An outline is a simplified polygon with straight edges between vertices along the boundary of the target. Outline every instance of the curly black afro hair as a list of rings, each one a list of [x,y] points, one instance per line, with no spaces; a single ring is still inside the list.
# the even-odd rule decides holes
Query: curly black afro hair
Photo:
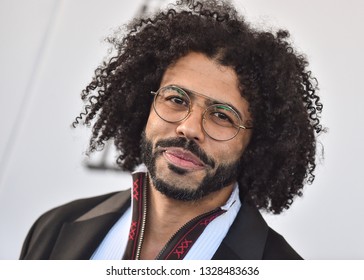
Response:
[[[277,214],[289,208],[295,196],[301,196],[303,187],[307,183],[313,183],[314,177],[317,137],[323,129],[320,120],[322,105],[317,94],[318,85],[316,80],[307,69],[308,63],[305,56],[296,52],[289,41],[289,33],[283,29],[275,32],[261,30],[251,27],[233,7],[224,2],[208,1],[181,0],[166,10],[144,19],[136,19],[127,26],[127,34],[121,39],[116,36],[107,39],[117,51],[115,55],[98,67],[92,80],[82,93],[82,98],[85,103],[84,111],[77,117],[73,125],[81,123],[92,125],[92,134],[89,147],[89,152],[102,149],[106,142],[111,139],[120,153],[117,162],[122,169],[131,171],[141,163],[141,136],[148,118],[153,97],[149,94],[151,90],[157,90],[166,68],[191,51],[202,53],[211,58],[218,57],[220,65],[232,67],[237,73],[240,83],[241,94],[248,100],[254,125],[252,139],[241,159],[242,167],[238,179],[241,197],[259,208]]]

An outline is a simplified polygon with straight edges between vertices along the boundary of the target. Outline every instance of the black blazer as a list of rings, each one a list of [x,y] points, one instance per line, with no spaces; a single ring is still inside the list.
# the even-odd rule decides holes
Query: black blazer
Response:
[[[34,224],[30,230],[24,242],[21,252],[20,259],[63,259],[67,260],[78,259],[89,259],[110,229],[130,205],[130,190],[128,190],[85,199],[77,200],[51,210],[42,215]],[[258,210],[254,207],[244,202],[234,222],[214,255],[213,259],[228,260],[248,259],[252,260],[265,259],[279,259],[283,260],[294,259],[302,259],[286,241],[283,237],[270,228],[266,223]]]

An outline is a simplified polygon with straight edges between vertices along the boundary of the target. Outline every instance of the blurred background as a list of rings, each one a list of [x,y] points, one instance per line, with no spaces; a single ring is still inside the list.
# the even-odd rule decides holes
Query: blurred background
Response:
[[[71,200],[128,188],[131,182],[129,174],[114,170],[112,146],[108,153],[99,153],[88,159],[85,155],[90,133],[89,129],[81,126],[75,129],[71,129],[71,123],[81,110],[80,92],[90,81],[94,70],[108,54],[109,46],[104,39],[135,16],[155,9],[169,1],[71,0],[0,0],[0,179],[0,259],[17,259],[24,239],[33,222],[45,211]],[[319,81],[321,99],[324,105],[322,121],[329,129],[328,133],[321,136],[320,141],[324,148],[325,157],[319,161],[314,184],[305,187],[304,196],[297,199],[290,210],[278,216],[263,214],[270,226],[283,235],[294,248],[306,259],[364,259],[364,172],[363,167],[364,147],[364,97],[363,93],[364,37],[362,29],[364,25],[364,2],[360,0],[274,0],[234,0],[236,6],[253,26],[271,29],[284,28],[290,31],[293,43],[299,51],[305,53],[310,62],[310,68]]]

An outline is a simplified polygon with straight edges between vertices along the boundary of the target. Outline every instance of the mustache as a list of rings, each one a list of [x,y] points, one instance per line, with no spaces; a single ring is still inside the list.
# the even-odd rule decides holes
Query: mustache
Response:
[[[158,147],[162,148],[175,147],[182,148],[192,153],[200,159],[203,163],[212,167],[213,168],[215,168],[215,161],[204,152],[196,142],[192,140],[188,140],[185,138],[170,138],[168,139],[164,139],[157,141],[155,146],[158,148]]]

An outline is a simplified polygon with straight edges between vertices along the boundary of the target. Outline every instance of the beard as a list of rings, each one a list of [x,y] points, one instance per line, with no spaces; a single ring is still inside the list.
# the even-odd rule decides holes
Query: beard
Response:
[[[156,159],[164,153],[159,150],[153,151],[153,145],[151,141],[146,138],[145,132],[142,133],[141,152],[142,159],[149,172],[151,180],[155,188],[161,193],[170,198],[181,201],[196,201],[212,193],[220,190],[228,186],[237,179],[240,167],[240,160],[235,161],[228,164],[219,164],[213,174],[207,173],[198,186],[186,186],[177,185],[173,182],[168,182],[162,178],[159,177],[156,170]],[[204,164],[214,169],[217,163],[205,153],[198,145],[195,141],[180,137],[172,138],[156,141],[155,148],[172,147],[178,147],[183,148],[189,151],[199,158]],[[168,164],[168,168],[177,175],[183,176],[188,174],[189,171],[170,164]],[[188,178],[183,180],[184,184],[188,184]]]

